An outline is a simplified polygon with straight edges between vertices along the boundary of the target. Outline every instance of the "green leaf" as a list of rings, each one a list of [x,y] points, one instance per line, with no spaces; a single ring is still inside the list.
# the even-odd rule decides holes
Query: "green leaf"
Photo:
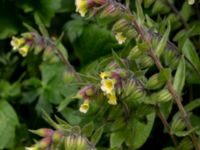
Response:
[[[162,54],[166,47],[168,41],[169,35],[171,29],[171,25],[169,23],[168,26],[162,38],[158,44],[155,50],[156,53],[158,57]]]
[[[143,145],[150,135],[152,129],[154,124],[155,117],[155,113],[150,113],[152,114],[147,115],[147,122],[146,124],[142,123],[135,119],[133,119],[133,121],[129,124],[132,129],[129,130],[128,136],[126,140],[126,145],[132,147],[134,147],[136,149],[140,148]]]
[[[103,133],[104,129],[105,128],[101,127],[97,129],[94,133],[91,138],[91,142],[95,145],[98,143]]]
[[[90,122],[87,124],[82,128],[82,134],[88,137],[91,136],[92,132],[93,134],[94,126],[94,122],[92,122],[94,121]]]
[[[187,39],[184,44],[182,50],[183,54],[191,61],[196,68],[196,69],[200,70],[200,60],[198,55],[192,42],[188,39]]]
[[[175,76],[173,84],[174,89],[179,93],[180,96],[185,83],[185,78],[186,74],[185,76],[186,72],[185,59],[182,57],[179,63]]]
[[[143,24],[145,19],[143,12],[143,10],[141,6],[142,1],[138,0],[136,0],[136,2],[137,14],[139,23]]]
[[[125,140],[127,136],[127,131],[124,129],[122,130],[111,133],[110,138],[110,148],[121,147],[122,144]]]
[[[193,148],[193,144],[191,140],[187,137],[183,139],[180,143],[177,149],[184,150],[192,150]]]
[[[196,99],[192,101],[186,105],[185,104],[185,109],[188,111],[192,111],[197,108],[200,107],[200,99]]]
[[[174,132],[176,136],[180,137],[184,137],[190,135],[190,134],[198,129],[199,129],[199,127],[195,127],[187,131],[176,131]]]
[[[114,50],[112,50],[112,54],[114,59],[119,66],[123,68],[126,68],[126,66],[122,60]]]
[[[38,14],[36,13],[34,13],[34,17],[35,21],[39,28],[41,33],[42,33],[43,36],[48,37],[49,37],[48,31],[46,30],[45,26],[41,20]]]
[[[0,136],[0,149],[8,148],[13,146],[15,137],[15,129],[18,124],[19,126],[19,123],[16,112],[14,110],[10,104],[6,101],[2,100],[0,100]]]

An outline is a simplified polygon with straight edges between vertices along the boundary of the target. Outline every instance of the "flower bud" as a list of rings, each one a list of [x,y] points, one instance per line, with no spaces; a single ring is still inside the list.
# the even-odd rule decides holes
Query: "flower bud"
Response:
[[[172,96],[170,92],[169,94],[169,91],[166,89],[164,89],[160,91],[156,94],[157,101],[162,102],[166,102],[172,100]]]
[[[56,142],[60,141],[63,137],[64,136],[62,132],[60,131],[55,131],[52,136],[52,140],[55,142]]]
[[[83,137],[79,136],[78,138],[77,136],[77,149],[75,150],[84,150],[89,149],[86,147],[88,147],[86,139]]]
[[[128,21],[124,19],[121,19],[117,21],[113,26],[112,31],[118,32],[127,30],[129,27],[129,22]]]
[[[22,33],[21,36],[26,39],[28,40],[32,40],[33,38],[33,34],[29,32],[25,33]]]
[[[160,80],[159,79],[159,74],[154,74],[154,75],[150,77],[146,84],[146,88],[148,89],[155,90],[161,88],[163,85],[165,83]]]
[[[69,71],[65,71],[63,74],[63,79],[64,83],[69,83],[75,79],[73,78],[75,78],[73,73]]]
[[[151,67],[154,63],[154,62],[151,57],[147,56],[145,56],[140,59],[140,64],[142,68],[147,68]]]
[[[134,60],[143,54],[143,53],[139,48],[137,45],[131,49],[129,54],[128,57],[129,60]]]
[[[128,96],[132,99],[134,100],[137,99],[135,100],[142,98],[145,94],[141,86],[137,83],[136,79],[131,79],[127,82],[127,86],[125,87],[125,91],[123,91],[127,94],[125,95]]]
[[[76,144],[76,137],[75,137],[71,135],[69,137],[68,135],[65,139],[65,143],[64,146],[65,144],[65,149],[68,150],[75,150],[77,145]]]
[[[37,145],[39,149],[44,149],[48,147],[52,142],[52,141],[51,137],[48,137],[44,138],[35,145]]]
[[[109,4],[107,7],[106,6],[102,12],[101,11],[100,18],[108,18],[106,17],[112,18],[110,17],[114,18],[118,17],[122,14],[121,13],[120,7],[119,7],[114,4]]]
[[[32,130],[28,130],[31,132],[42,137],[47,137],[52,135],[54,131],[52,129],[44,128],[40,128],[42,129]]]

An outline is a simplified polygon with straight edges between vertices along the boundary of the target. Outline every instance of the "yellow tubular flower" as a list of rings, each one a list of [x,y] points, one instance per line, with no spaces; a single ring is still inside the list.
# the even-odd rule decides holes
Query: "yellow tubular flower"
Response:
[[[102,79],[101,82],[101,90],[107,94],[112,94],[114,90],[114,88],[116,81],[117,80],[113,79],[107,78],[109,79]]]
[[[13,48],[13,50],[14,50],[18,49],[21,45],[25,43],[25,39],[24,38],[20,38],[12,37],[11,43],[10,43]]]
[[[124,36],[123,36],[122,32],[117,32],[119,33],[116,33],[115,37],[118,42],[120,45],[124,43],[126,41],[126,37]]]
[[[108,103],[112,105],[116,105],[117,103],[117,98],[114,92],[113,94],[109,94],[108,97]]]
[[[20,48],[19,49],[19,53],[24,57],[26,57],[30,48],[30,46],[28,45],[26,45]]]
[[[111,76],[110,72],[101,72],[100,75],[101,79],[104,79]]]
[[[88,7],[87,0],[76,0],[75,4],[76,6],[76,12],[79,12],[82,17],[86,16],[85,15],[88,11]]]
[[[82,103],[79,109],[79,111],[83,113],[87,113],[87,112],[89,109],[89,101],[87,100],[85,100],[83,104]]]

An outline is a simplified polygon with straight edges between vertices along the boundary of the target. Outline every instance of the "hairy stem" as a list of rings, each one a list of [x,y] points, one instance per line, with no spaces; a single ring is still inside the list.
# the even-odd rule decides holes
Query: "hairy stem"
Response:
[[[162,123],[167,130],[167,131],[170,136],[172,140],[172,141],[177,149],[178,146],[178,142],[177,139],[174,135],[169,124],[166,119],[164,115],[160,110],[160,107],[157,103],[155,107],[158,117],[159,116],[160,119]]]
[[[188,115],[181,102],[182,100],[182,99],[177,93],[174,88],[170,79],[169,78],[166,82],[167,88],[168,90],[171,94],[173,98],[176,103],[179,110],[181,114],[181,115],[185,122],[188,130],[191,130],[193,128]],[[151,45],[151,41],[150,40],[146,38],[144,29],[140,27],[133,16],[132,22],[137,31],[140,35],[144,42],[148,43],[149,47],[148,53],[149,55],[154,61],[157,67],[160,71],[164,68],[163,67],[159,59],[154,52],[154,51]],[[193,131],[193,133],[191,133],[191,138],[196,150],[200,150],[200,147],[197,141],[197,137],[196,136]]]

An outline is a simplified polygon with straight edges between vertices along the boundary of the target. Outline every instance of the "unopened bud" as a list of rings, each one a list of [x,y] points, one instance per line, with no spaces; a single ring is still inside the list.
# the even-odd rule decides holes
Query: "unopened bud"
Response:
[[[129,60],[134,60],[140,56],[141,56],[143,52],[141,51],[137,45],[131,49],[129,54],[128,57]]]
[[[140,59],[140,64],[142,68],[146,68],[151,67],[154,63],[151,57],[147,56],[145,56]]]
[[[159,81],[159,74],[154,74],[154,75],[150,77],[146,84],[146,88],[149,89],[153,90],[158,89],[163,86],[164,82],[163,83],[160,79]]]
[[[76,137],[69,135],[71,136],[67,136],[65,139],[65,149],[68,150],[75,150],[77,145],[76,144]]]
[[[20,34],[23,35],[21,36],[28,40],[32,40],[33,38],[33,34],[32,34],[29,32],[25,33]]]
[[[55,131],[52,136],[52,140],[55,142],[60,141],[63,137],[64,136],[62,132],[60,131]]]
[[[156,98],[157,96],[157,101],[162,102],[166,102],[172,100],[172,96],[170,92],[169,94],[169,91],[166,89],[164,89],[160,91],[155,95],[157,95]]]
[[[65,71],[63,74],[63,80],[65,83],[69,83],[74,80],[75,76],[74,75],[71,71]]]
[[[40,149],[44,149],[48,147],[52,142],[52,141],[51,137],[48,137],[44,138],[36,144],[39,148]]]
[[[130,97],[130,98],[136,100],[134,99],[139,99],[143,97],[145,94],[141,86],[139,85],[138,84],[136,80],[137,79],[132,79],[128,81],[127,87],[124,88],[126,88],[125,91],[126,95]]]
[[[77,139],[77,149],[75,150],[86,150],[88,145],[87,144],[86,139],[83,137],[79,136]]]
[[[28,130],[31,132],[42,137],[47,137],[52,135],[54,131],[52,129],[44,128],[40,128],[42,129],[34,130]]]
[[[112,18],[118,17],[122,14],[121,13],[120,7],[119,7],[114,4],[111,4],[109,5],[101,12],[100,17],[101,18],[113,17]]]
[[[117,21],[113,26],[112,31],[117,32],[124,31],[128,29],[129,27],[129,22],[125,19],[121,19]]]

